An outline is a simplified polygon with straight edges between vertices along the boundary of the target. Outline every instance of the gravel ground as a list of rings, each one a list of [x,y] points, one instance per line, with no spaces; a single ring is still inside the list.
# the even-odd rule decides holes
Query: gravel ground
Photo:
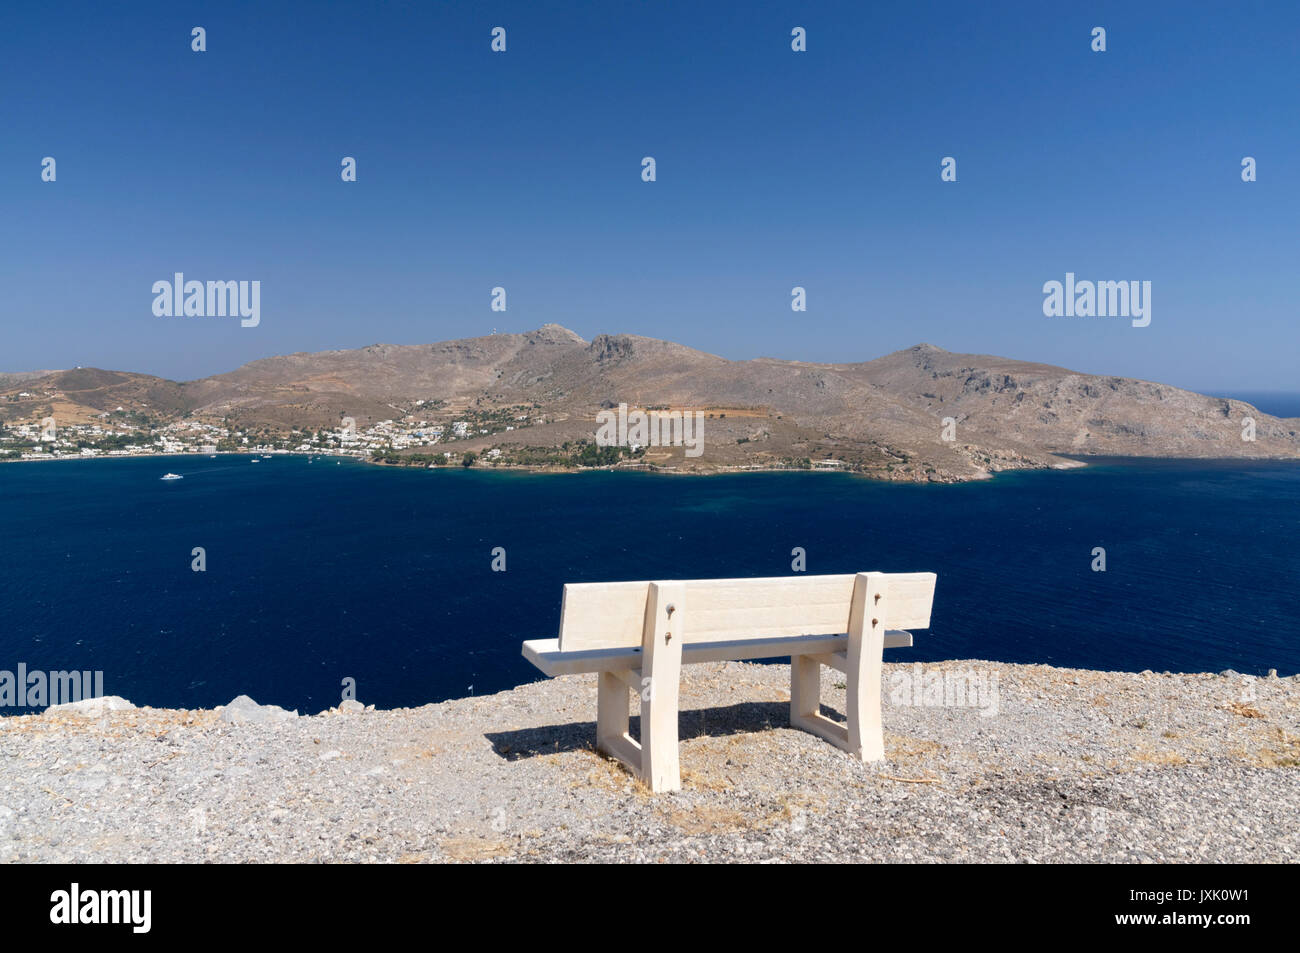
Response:
[[[1119,861],[1286,862],[1300,859],[1300,678],[1110,673],[956,660],[923,668],[886,664],[885,762],[864,766],[818,738],[788,727],[788,666],[733,663],[688,666],[682,683],[682,792],[653,796],[617,764],[594,753],[595,676],[573,676],[528,684],[508,692],[401,710],[335,710],[305,718],[241,700],[211,712],[123,708],[0,718],[0,859],[11,862],[874,861]],[[970,672],[979,678],[966,699],[940,698],[936,682]],[[844,712],[843,675],[823,668],[823,704]]]

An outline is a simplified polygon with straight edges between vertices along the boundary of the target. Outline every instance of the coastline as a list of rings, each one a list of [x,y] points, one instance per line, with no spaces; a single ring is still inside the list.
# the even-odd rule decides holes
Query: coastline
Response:
[[[1118,861],[1285,862],[1300,859],[1300,832],[1285,806],[1300,803],[1300,677],[1250,679],[1250,701],[1237,673],[1173,675],[1120,673],[962,660],[926,665],[927,677],[951,678],[975,671],[997,688],[991,705],[925,704],[895,689],[916,667],[885,664],[885,762],[863,765],[808,733],[788,728],[789,666],[720,662],[683,669],[680,729],[683,790],[652,796],[618,765],[593,751],[596,685],[591,675],[539,680],[495,695],[461,698],[415,708],[373,711],[356,702],[308,718],[241,703],[216,710],[59,710],[0,719],[0,859],[12,862],[447,862],[955,861],[1024,862]],[[841,675],[823,668],[823,699],[830,710],[844,711]]]
[[[221,451],[215,457],[317,457],[395,470],[505,472],[552,475],[605,472],[642,473],[664,476],[705,477],[751,473],[838,473],[878,483],[933,486],[960,485],[990,481],[1004,474],[1024,472],[1072,471],[1109,463],[1200,463],[1225,466],[1276,463],[1300,463],[1300,457],[1270,456],[1248,457],[1211,457],[1172,455],[1060,455],[1057,462],[1040,466],[1034,465],[1011,467],[968,475],[943,474],[944,478],[934,479],[935,474],[924,474],[928,479],[916,479],[914,474],[896,476],[882,470],[859,471],[838,467],[717,466],[705,469],[668,467],[653,464],[571,467],[504,464],[476,465],[466,468],[459,465],[396,464],[350,454],[281,450],[277,451]],[[211,454],[175,452],[156,452],[113,456],[63,455],[46,459],[5,459],[1,463],[41,463],[168,458],[214,458]]]
[[[268,455],[282,457],[328,457],[341,460],[348,459],[363,463],[371,463],[368,459],[342,454],[334,454],[323,452],[283,451],[259,452],[223,451],[216,454],[185,452],[165,452],[137,453],[113,456],[105,455],[86,456],[78,455],[67,455],[38,459],[8,459],[0,460],[0,465],[8,463],[48,463],[78,461],[82,462],[166,458],[195,459],[211,459],[215,456],[258,458]]]

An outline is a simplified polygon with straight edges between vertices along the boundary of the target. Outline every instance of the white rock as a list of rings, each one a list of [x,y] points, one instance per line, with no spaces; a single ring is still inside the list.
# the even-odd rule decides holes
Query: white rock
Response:
[[[291,712],[274,705],[260,705],[246,695],[240,695],[222,708],[220,717],[224,721],[235,724],[248,723],[263,723],[290,720],[299,717],[296,710]]]
[[[42,713],[48,715],[53,713],[72,714],[87,716],[100,714],[106,711],[133,710],[137,707],[121,696],[103,696],[50,706]]]

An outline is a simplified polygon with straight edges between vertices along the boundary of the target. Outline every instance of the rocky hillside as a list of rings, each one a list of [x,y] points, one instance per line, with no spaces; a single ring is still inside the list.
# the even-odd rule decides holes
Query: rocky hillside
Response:
[[[1147,381],[1080,374],[1063,368],[980,355],[957,354],[924,344],[864,363],[819,364],[771,359],[733,361],[666,341],[630,335],[600,335],[590,342],[555,324],[526,333],[493,335],[429,345],[375,345],[355,350],[295,354],[259,360],[231,372],[183,384],[125,372],[79,369],[9,384],[0,397],[29,393],[28,399],[0,401],[0,411],[9,421],[56,411],[65,419],[122,407],[164,420],[188,416],[238,427],[332,429],[346,415],[363,427],[376,421],[526,408],[530,424],[467,443],[464,449],[547,447],[593,439],[598,411],[621,404],[699,411],[706,415],[704,454],[689,459],[680,448],[655,448],[646,461],[685,470],[830,464],[903,481],[976,479],[1002,469],[1069,465],[1058,454],[1300,459],[1300,420],[1273,418],[1242,402],[1210,397]],[[1254,421],[1254,440],[1242,439],[1247,417]]]
[[[1084,375],[1058,367],[980,355],[956,354],[924,344],[863,364],[845,367],[845,373],[938,416],[954,416],[969,431],[1037,446],[1050,451],[1075,454],[1144,455],[1209,457],[1296,456],[1300,420],[1271,418],[1242,401],[1210,397],[1166,385],[1125,378]],[[1255,442],[1242,440],[1242,421],[1249,416],[1255,421]]]

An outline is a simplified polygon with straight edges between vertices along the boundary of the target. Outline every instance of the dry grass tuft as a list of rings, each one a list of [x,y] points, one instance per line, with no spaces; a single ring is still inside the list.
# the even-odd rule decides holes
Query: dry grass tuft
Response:
[[[665,812],[665,821],[690,836],[725,833],[757,827],[748,816],[736,810],[705,805],[699,805],[690,808],[682,809],[670,809]]]
[[[931,740],[894,735],[886,733],[885,738],[887,760],[895,762],[901,762],[932,759],[937,756],[941,756],[946,749],[944,745]]]
[[[1275,729],[1269,740],[1269,746],[1259,749],[1254,762],[1265,767],[1300,767],[1300,736],[1292,735],[1279,727]]]
[[[700,790],[716,792],[725,792],[733,786],[725,776],[719,776],[712,773],[703,773],[683,767],[679,769],[683,790]]]
[[[1227,710],[1242,717],[1249,718],[1258,718],[1262,719],[1266,717],[1258,708],[1253,705],[1242,702],[1235,702],[1225,706]]]
[[[652,793],[647,785],[641,780],[633,775],[619,760],[600,751],[592,744],[579,749],[576,754],[589,762],[591,766],[584,775],[570,782],[570,787],[592,786],[616,793],[632,793],[643,798],[648,798]]]
[[[464,837],[450,837],[445,839],[440,846],[442,852],[448,860],[454,862],[469,863],[511,854],[513,849],[504,841],[487,839],[482,837],[466,836]]]
[[[1157,751],[1145,748],[1133,752],[1131,760],[1147,764],[1171,766],[1189,764],[1188,758],[1177,752],[1165,750]]]

